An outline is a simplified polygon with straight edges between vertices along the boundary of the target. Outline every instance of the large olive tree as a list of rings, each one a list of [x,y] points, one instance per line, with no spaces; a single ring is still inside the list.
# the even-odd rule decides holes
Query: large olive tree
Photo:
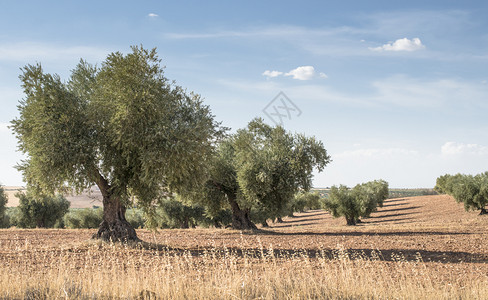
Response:
[[[20,77],[25,96],[18,107],[20,116],[12,121],[12,128],[19,140],[19,149],[28,157],[18,165],[29,187],[40,193],[52,193],[67,188],[74,189],[79,192],[93,184],[97,185],[103,196],[103,221],[94,237],[106,240],[138,240],[136,232],[125,219],[126,208],[134,200],[140,206],[149,208],[156,199],[198,183],[204,176],[206,163],[212,154],[213,144],[220,131],[208,106],[204,105],[198,95],[188,93],[165,77],[155,49],[147,50],[140,47],[132,47],[132,52],[125,55],[118,52],[109,54],[99,67],[81,61],[72,72],[68,82],[62,82],[58,75],[44,73],[40,64],[25,66]]]

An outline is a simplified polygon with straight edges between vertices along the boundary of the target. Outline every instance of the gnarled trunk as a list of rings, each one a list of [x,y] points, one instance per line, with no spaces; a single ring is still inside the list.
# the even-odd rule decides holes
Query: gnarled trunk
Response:
[[[132,241],[139,241],[135,230],[126,219],[125,216],[126,207],[121,203],[120,198],[111,196],[113,197],[103,197],[103,220],[97,232],[93,237],[94,238],[101,239],[105,241],[113,241],[111,242],[119,241],[123,242]]]
[[[488,212],[486,208],[481,208],[480,214],[478,215],[483,215],[488,214]]]
[[[103,219],[100,225],[97,233],[92,236],[93,239],[99,239],[113,242],[118,241],[122,242],[135,241],[140,241],[135,230],[125,218],[126,207],[123,204],[120,197],[114,195],[111,191],[111,187],[107,180],[94,168],[94,177],[103,197]]]
[[[245,230],[248,229],[257,230],[257,228],[255,224],[251,221],[249,214],[249,210],[244,210],[240,208],[235,198],[229,197],[228,196],[228,200],[231,206],[232,212],[232,228],[235,229]]]

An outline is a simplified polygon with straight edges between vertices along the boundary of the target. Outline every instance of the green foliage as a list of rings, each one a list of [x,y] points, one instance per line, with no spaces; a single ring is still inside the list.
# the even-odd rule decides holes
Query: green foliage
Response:
[[[6,207],[7,201],[8,203],[8,198],[2,186],[0,186],[0,228],[5,228],[9,227],[9,219],[6,213],[7,208]]]
[[[296,194],[295,195],[291,203],[291,212],[303,212],[309,210],[313,210],[322,208],[322,204],[320,194],[317,192],[305,192],[301,191]]]
[[[182,191],[205,180],[206,165],[213,153],[213,144],[223,131],[215,121],[208,106],[204,105],[200,96],[186,91],[164,77],[163,68],[155,50],[147,50],[140,47],[132,47],[132,52],[126,55],[119,52],[111,53],[99,67],[91,65],[82,60],[72,72],[67,82],[62,82],[58,75],[45,74],[40,64],[24,66],[20,77],[25,96],[18,107],[20,116],[11,122],[11,127],[19,141],[19,148],[27,157],[18,167],[29,187],[37,194],[50,194],[71,187],[79,192],[95,184],[105,196],[130,206],[130,199],[137,199],[139,207],[150,207],[157,198],[166,196],[169,192]]]
[[[235,138],[235,160],[237,180],[241,192],[248,204],[255,208],[261,208],[268,213],[268,218],[274,218],[286,215],[286,211],[295,194],[300,190],[308,191],[311,187],[313,170],[317,169],[320,173],[331,160],[321,142],[312,137],[306,137],[300,134],[293,134],[286,132],[281,126],[273,127],[265,124],[262,119],[255,119],[249,123],[247,128],[238,131]]]
[[[360,211],[359,217],[368,217],[377,210],[377,207],[383,207],[384,200],[385,200],[389,197],[388,183],[383,180],[375,180],[355,186],[354,191],[355,196],[356,200],[359,203]]]
[[[69,211],[70,202],[60,195],[54,197],[46,196],[38,197],[28,191],[27,193],[17,193],[16,195],[19,199],[19,205],[18,207],[16,225],[23,228],[33,228],[37,227],[42,228],[63,227],[63,216]]]
[[[340,217],[342,216],[346,218],[347,225],[356,225],[360,217],[369,217],[372,212],[376,211],[378,206],[382,207],[384,200],[388,198],[388,182],[381,180],[373,181],[357,185],[351,189],[341,184],[339,187],[333,186],[330,190],[328,197],[324,203],[325,208],[335,217]]]
[[[488,204],[488,171],[474,176],[461,174],[451,175],[447,174],[437,178],[435,190],[440,193],[449,194],[458,202],[463,203],[466,211],[471,210],[480,210],[482,215],[487,213],[485,206]]]
[[[133,228],[144,228],[145,226],[145,219],[144,215],[143,210],[136,208],[131,208],[133,209],[128,209],[126,212],[126,220],[130,223]]]
[[[193,228],[201,222],[204,221],[204,208],[200,206],[195,205],[195,206],[186,205],[181,201],[175,198],[168,198],[159,202],[159,206],[156,210],[157,219],[156,217],[157,225],[160,228]]]
[[[433,189],[419,188],[417,189],[390,189],[389,192],[389,198],[398,198],[411,197],[422,196],[431,195],[435,195],[439,194],[438,192]]]
[[[84,208],[82,209],[71,209],[64,217],[64,223],[66,228],[76,229],[87,228],[98,228],[103,218],[103,208]],[[129,223],[135,228],[143,228],[145,221],[144,215],[141,209],[128,209],[126,212],[126,218]]]
[[[102,221],[103,210],[100,208],[92,209],[94,208],[86,208],[82,209],[71,209],[64,217],[64,221],[66,228],[76,229],[85,228],[98,228],[98,227]]]
[[[331,161],[321,142],[300,134],[292,134],[287,132],[280,126],[272,127],[264,123],[262,119],[253,119],[246,128],[240,130],[235,134],[223,140],[218,144],[216,153],[210,163],[209,179],[203,188],[193,194],[193,202],[204,205],[209,216],[222,209],[232,209],[235,220],[250,212],[251,218],[254,222],[263,223],[267,220],[287,215],[293,196],[300,190],[308,191],[311,187],[313,169],[320,171]]]

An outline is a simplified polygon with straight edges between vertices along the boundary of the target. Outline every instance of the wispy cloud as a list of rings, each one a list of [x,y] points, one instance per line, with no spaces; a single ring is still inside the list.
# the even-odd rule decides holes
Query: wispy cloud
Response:
[[[488,147],[486,146],[481,145],[477,144],[469,144],[453,142],[446,142],[441,148],[441,154],[444,155],[448,156],[457,155],[463,155],[467,154],[472,155],[488,155]]]
[[[295,39],[300,36],[305,37],[330,37],[341,34],[345,34],[354,29],[345,26],[334,28],[330,28],[314,29],[297,26],[284,26],[272,26],[261,28],[248,28],[240,30],[220,30],[208,32],[180,33],[167,33],[162,36],[169,39],[208,39],[231,38],[241,37],[252,38],[272,38]]]
[[[95,61],[104,59],[110,51],[102,48],[85,46],[66,46],[62,45],[41,43],[25,42],[19,43],[0,44],[0,61],[20,61],[24,63],[27,62],[53,60],[57,61],[77,59],[83,58],[89,60],[95,60]]]
[[[159,15],[155,13],[149,13],[148,16],[152,18],[156,18],[160,16]]]
[[[401,148],[368,148],[364,149],[357,149],[349,151],[345,151],[341,153],[335,154],[334,157],[339,158],[358,158],[365,157],[369,158],[374,157],[379,158],[387,156],[387,157],[396,156],[406,156],[419,155],[418,151],[414,150],[407,149]]]
[[[414,38],[411,40],[407,38],[403,38],[402,39],[398,39],[394,42],[391,42],[379,47],[370,47],[369,49],[373,51],[408,51],[408,52],[420,50],[425,49],[425,44],[424,46],[419,38]]]
[[[462,103],[465,108],[468,108],[467,103],[472,103],[474,109],[486,107],[485,101],[488,96],[488,86],[478,83],[449,78],[430,80],[412,78],[404,75],[397,75],[372,82],[372,87],[377,91],[369,97],[370,101],[407,107],[423,107],[438,108],[447,105],[457,106]]]

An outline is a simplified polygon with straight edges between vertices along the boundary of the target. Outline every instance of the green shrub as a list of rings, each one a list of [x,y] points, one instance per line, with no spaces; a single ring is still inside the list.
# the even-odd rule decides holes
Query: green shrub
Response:
[[[156,217],[157,227],[162,228],[187,228],[194,227],[205,220],[205,216],[204,215],[205,211],[203,207],[195,205],[195,206],[186,205],[182,202],[174,198],[164,199],[165,200],[160,201],[159,205],[156,209]]]
[[[9,227],[9,222],[8,217],[6,214],[7,207],[6,206],[8,199],[6,194],[2,186],[0,186],[0,228],[5,228]]]
[[[83,209],[71,209],[68,214],[64,215],[64,222],[66,227],[74,229],[87,228],[98,228],[102,221],[103,215],[103,210],[100,208],[95,209],[91,208],[85,208]]]
[[[145,226],[145,219],[144,214],[142,210],[137,208],[133,208],[127,210],[125,215],[126,219],[131,225],[134,228],[144,228]]]
[[[27,228],[31,228],[40,227],[44,228],[63,227],[63,216],[69,211],[70,202],[61,195],[58,195],[54,197],[46,196],[35,196],[29,192],[25,193],[20,192],[15,195],[19,198],[19,203],[16,222],[18,227]]]
[[[295,196],[291,203],[291,208],[292,212],[303,212],[309,210],[319,209],[322,208],[321,198],[319,193],[317,192],[300,192],[295,195]]]

